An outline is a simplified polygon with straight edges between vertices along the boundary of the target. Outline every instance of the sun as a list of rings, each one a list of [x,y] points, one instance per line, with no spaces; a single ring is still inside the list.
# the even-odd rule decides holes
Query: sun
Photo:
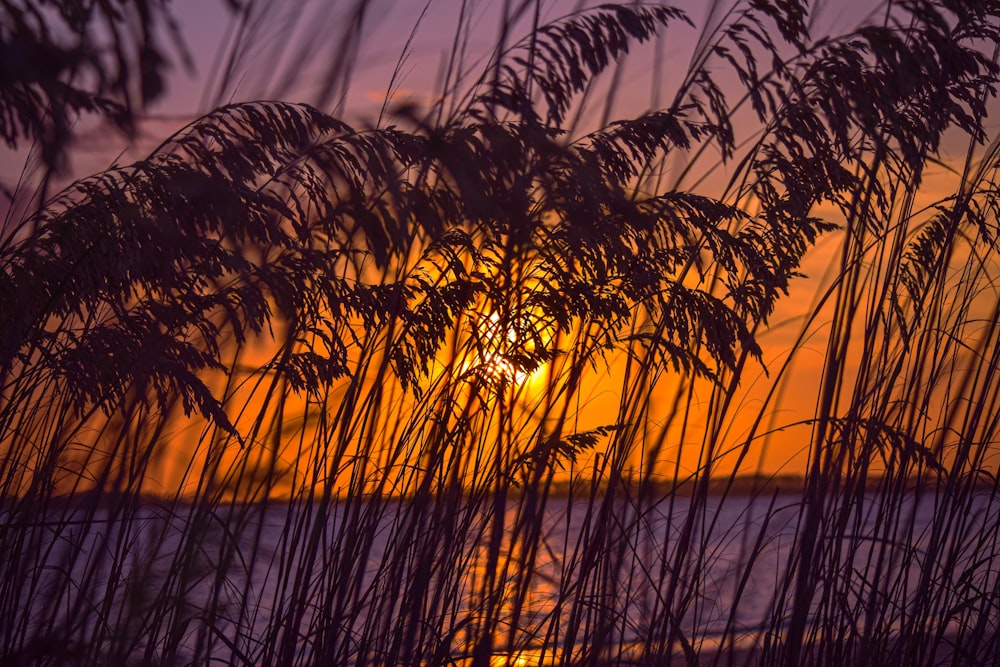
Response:
[[[530,316],[504,317],[494,310],[487,316],[480,318],[473,329],[474,360],[468,369],[493,384],[502,386],[510,383],[523,386],[532,382],[542,375],[548,353],[548,346],[552,334],[544,327],[540,329]]]
[[[490,667],[533,667],[539,664],[539,659],[535,651],[519,651],[512,654],[496,654],[490,657]]]

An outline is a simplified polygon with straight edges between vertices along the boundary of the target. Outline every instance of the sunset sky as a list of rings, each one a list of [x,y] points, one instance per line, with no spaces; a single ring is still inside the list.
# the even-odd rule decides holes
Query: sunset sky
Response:
[[[167,135],[218,104],[259,99],[278,99],[315,104],[359,127],[393,123],[392,107],[397,104],[425,109],[441,95],[457,33],[466,83],[479,74],[500,34],[500,13],[505,2],[469,2],[465,22],[459,25],[459,1],[418,2],[381,0],[364,3],[359,43],[346,43],[342,36],[352,34],[355,3],[285,3],[266,22],[241,25],[231,17],[222,1],[180,0],[174,4],[179,28],[192,57],[191,69],[176,63],[166,95],[150,109],[133,142],[108,128],[81,123],[81,136],[72,155],[72,175],[80,176],[142,157]],[[679,77],[685,73],[699,34],[698,29],[678,23],[655,43],[631,53],[618,77],[604,77],[581,111],[576,135],[598,126],[603,119],[629,118],[668,102]],[[742,440],[772,387],[773,379],[829,285],[841,236],[837,232],[821,240],[803,263],[803,274],[771,318],[771,328],[757,333],[771,378],[755,367],[746,371],[727,439],[735,445]],[[805,334],[805,342],[765,414],[769,417],[758,430],[783,429],[754,452],[764,473],[803,473],[809,427],[793,426],[813,416],[826,340],[823,317],[818,317]],[[595,373],[581,406],[581,428],[600,426],[613,419],[619,398],[605,377]],[[812,35],[837,32],[861,22],[870,3],[819,3]],[[709,149],[679,185],[712,195],[721,194],[730,169]],[[965,145],[945,146],[944,165],[935,166],[917,200],[928,204],[949,190],[948,164],[964,158]],[[693,471],[697,465],[699,434],[695,417],[685,437],[673,432],[664,454],[668,459],[681,451],[681,468]],[[711,10],[698,0],[682,2],[697,26],[711,23],[727,10],[725,2]],[[582,3],[567,1],[546,2],[539,18],[542,23],[574,10]],[[532,19],[531,9],[511,28],[509,43],[526,35]],[[738,120],[736,129],[751,140],[756,126]],[[237,37],[246,41],[233,57],[234,67],[223,77]],[[708,387],[698,387],[693,404],[708,400]],[[607,371],[612,377],[621,370],[616,359]],[[4,160],[6,178],[16,162]]]

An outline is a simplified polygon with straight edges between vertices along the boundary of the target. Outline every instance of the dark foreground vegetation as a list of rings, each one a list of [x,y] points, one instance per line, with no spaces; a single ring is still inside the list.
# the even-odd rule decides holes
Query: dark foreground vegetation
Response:
[[[42,172],[32,197],[6,183],[10,205],[0,245],[0,665],[124,665],[785,664],[995,664],[1000,651],[1000,458],[1000,302],[998,148],[984,125],[998,79],[1000,5],[990,2],[892,2],[846,35],[809,34],[814,17],[806,3],[757,1],[720,7],[653,110],[609,116],[624,55],[692,29],[684,12],[650,3],[592,8],[543,25],[535,2],[511,7],[497,49],[471,73],[459,38],[434,104],[386,106],[377,121],[349,124],[333,113],[369,3],[359,1],[313,104],[261,101],[223,105],[170,136],[143,161],[102,171],[54,193],[77,113],[104,116],[129,133],[164,88],[164,62],[181,51],[162,5],[55,2],[45,10],[14,0],[1,3],[0,133],[13,146],[37,145]],[[794,324],[802,332],[778,355],[761,345],[807,254],[821,241],[830,258],[827,277]],[[805,474],[793,488],[749,482],[770,442],[797,433]],[[802,356],[822,359],[811,414],[785,421],[781,401],[803,390],[793,371]],[[722,497],[750,494],[762,509],[723,537],[739,547],[717,552]],[[245,3],[235,58],[281,3]],[[779,513],[797,507],[780,559],[766,559]],[[558,544],[547,518],[555,508],[575,512],[577,531]],[[931,171],[952,173],[949,191],[928,194],[922,186]],[[588,408],[595,385],[616,397],[611,411]],[[579,120],[604,100],[606,112],[593,127]],[[755,402],[742,401],[751,379],[766,386]],[[741,621],[747,604],[761,609],[753,626]],[[718,598],[722,572],[733,586]]]

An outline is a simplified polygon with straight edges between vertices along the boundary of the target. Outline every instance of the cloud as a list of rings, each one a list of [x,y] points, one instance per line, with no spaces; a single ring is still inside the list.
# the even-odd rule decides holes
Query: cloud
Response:
[[[397,88],[392,90],[382,89],[372,89],[364,91],[363,96],[365,100],[372,102],[381,104],[388,99],[389,104],[393,105],[406,104],[414,104],[422,106],[428,105],[430,100],[430,95],[427,93],[417,92],[411,89],[405,88]]]

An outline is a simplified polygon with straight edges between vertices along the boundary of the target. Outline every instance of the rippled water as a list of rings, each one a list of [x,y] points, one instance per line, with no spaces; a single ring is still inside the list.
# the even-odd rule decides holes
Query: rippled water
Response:
[[[500,616],[493,630],[499,647],[528,665],[542,649],[597,641],[601,631],[620,654],[656,635],[655,623],[669,610],[680,636],[696,647],[712,646],[725,636],[729,645],[757,645],[786,625],[790,594],[782,588],[790,560],[800,555],[803,508],[799,496],[735,497],[693,505],[687,497],[663,498],[653,502],[555,499],[529,513],[525,503],[508,502],[503,532],[492,533],[490,512],[482,507],[442,511],[401,502],[338,504],[321,513],[316,506],[254,505],[197,512],[190,508],[141,507],[125,522],[104,508],[89,518],[81,509],[53,521],[19,525],[17,517],[4,516],[7,552],[5,595],[19,595],[26,627],[52,634],[65,621],[67,633],[87,637],[98,617],[110,618],[120,633],[149,622],[156,601],[169,600],[190,617],[172,638],[192,653],[200,642],[227,662],[233,653],[248,661],[288,628],[297,599],[314,596],[295,625],[305,638],[330,613],[343,620],[343,637],[365,636],[387,615],[404,616],[407,591],[441,592],[449,601],[429,608],[439,628],[459,627],[451,637],[453,655],[462,654],[487,598]],[[964,591],[997,587],[997,508],[988,494],[954,505],[931,493],[899,500],[872,494],[824,508],[825,528],[817,537],[819,582],[833,583],[842,605],[886,599],[878,609],[881,622],[897,623],[928,581],[962,599]],[[832,603],[819,590],[811,614]],[[218,633],[203,633],[207,618]]]

